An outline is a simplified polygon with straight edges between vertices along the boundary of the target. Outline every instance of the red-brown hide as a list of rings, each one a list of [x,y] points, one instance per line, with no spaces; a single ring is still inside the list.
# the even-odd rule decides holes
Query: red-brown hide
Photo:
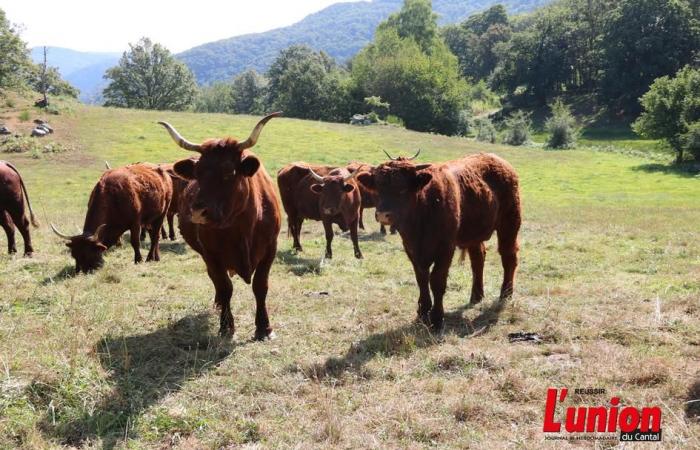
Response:
[[[8,242],[8,250],[9,254],[16,253],[15,232],[15,226],[19,230],[23,238],[24,244],[24,252],[25,256],[32,256],[33,250],[29,229],[30,221],[32,225],[37,226],[37,222],[31,207],[28,194],[22,178],[15,166],[8,162],[0,161],[0,223],[6,234]],[[27,218],[25,210],[25,196],[31,217]]]

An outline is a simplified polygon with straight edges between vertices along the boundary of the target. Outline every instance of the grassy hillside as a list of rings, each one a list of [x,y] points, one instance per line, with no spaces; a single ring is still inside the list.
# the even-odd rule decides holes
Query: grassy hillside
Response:
[[[67,250],[48,228],[49,221],[70,232],[81,225],[90,189],[102,173],[104,159],[114,166],[136,161],[168,162],[186,156],[154,122],[166,118],[191,140],[228,134],[246,137],[256,117],[132,111],[73,106],[51,120],[57,141],[70,150],[56,154],[1,154],[21,169],[43,226],[33,231],[36,253],[33,259],[0,255],[0,448],[38,448],[62,445],[129,448],[233,448],[241,444],[269,447],[442,448],[555,447],[558,441],[545,441],[541,429],[547,387],[605,387],[607,395],[571,398],[569,405],[601,405],[617,394],[626,405],[663,407],[663,448],[690,448],[700,446],[697,402],[700,385],[700,228],[700,190],[698,177],[670,172],[662,162],[612,152],[503,147],[379,126],[365,128],[289,119],[274,119],[263,132],[256,151],[272,175],[287,162],[301,160],[339,164],[352,160],[382,161],[381,148],[397,154],[423,149],[421,161],[440,161],[479,151],[495,152],[512,162],[521,176],[525,220],[521,236],[521,261],[514,300],[504,303],[497,301],[501,272],[495,241],[490,241],[485,274],[487,298],[481,306],[467,307],[471,279],[468,267],[453,264],[446,297],[446,336],[441,343],[414,322],[417,294],[414,278],[398,236],[381,237],[371,211],[366,212],[367,231],[361,235],[362,261],[354,260],[350,240],[340,235],[334,241],[334,260],[322,260],[324,241],[320,223],[304,223],[304,254],[293,254],[286,232],[279,236],[279,254],[272,271],[268,306],[278,339],[265,343],[252,343],[254,301],[249,287],[236,278],[232,305],[238,332],[232,341],[217,338],[218,314],[212,307],[213,289],[200,258],[180,240],[162,244],[162,262],[133,266],[129,246],[109,252],[104,269],[94,274],[75,276]],[[508,343],[508,332],[533,331],[544,336],[543,344]],[[0,114],[19,128],[28,125],[15,120],[22,107]]]
[[[254,69],[260,72],[266,71],[281,50],[296,44],[305,44],[316,50],[322,50],[340,62],[346,62],[370,41],[378,24],[402,6],[404,0],[374,0],[370,1],[349,1],[336,3],[290,26],[264,32],[239,36],[200,45],[178,55],[179,59],[186,63],[195,74],[199,83],[207,84],[215,81],[226,80],[248,69]],[[433,0],[433,9],[438,15],[441,24],[456,23],[477,12],[499,3],[503,4],[512,12],[530,11],[552,0],[529,0],[525,1],[503,0]]]

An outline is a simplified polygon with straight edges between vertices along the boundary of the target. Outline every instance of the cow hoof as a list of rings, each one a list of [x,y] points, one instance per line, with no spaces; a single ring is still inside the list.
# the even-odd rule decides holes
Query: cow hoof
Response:
[[[431,332],[438,341],[442,341],[444,339],[445,329],[444,324],[441,324],[436,326],[434,325],[431,326],[430,329]]]
[[[326,253],[325,256],[326,259],[332,259],[332,254],[330,253]]]
[[[220,328],[219,332],[219,336],[223,338],[232,338],[234,335],[235,331],[233,328],[227,327],[225,328]]]
[[[358,252],[355,253],[355,258],[359,259],[363,259],[363,257],[362,253]]]
[[[430,318],[428,313],[423,314],[419,313],[415,321],[426,326],[430,326],[431,324]]]
[[[480,303],[483,299],[483,295],[472,295],[470,299],[470,304],[474,305]]]
[[[254,336],[254,341],[270,341],[276,339],[276,334],[270,329],[267,329],[259,331],[257,329]]]
[[[33,252],[25,252],[24,255],[27,258],[32,258],[33,256]]]

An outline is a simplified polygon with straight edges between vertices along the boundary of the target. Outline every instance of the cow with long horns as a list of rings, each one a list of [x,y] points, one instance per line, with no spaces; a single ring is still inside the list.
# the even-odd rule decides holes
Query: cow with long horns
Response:
[[[134,262],[139,264],[142,260],[140,249],[140,232],[143,227],[148,229],[151,243],[147,261],[160,261],[159,247],[160,231],[171,201],[173,189],[170,177],[160,166],[148,163],[137,163],[106,171],[92,190],[84,223],[82,233],[73,236],[62,233],[52,224],[53,231],[60,237],[66,240],[66,244],[76,262],[76,272],[90,273],[104,265],[103,253],[118,242],[123,232],[130,231],[130,239],[134,252]]]
[[[256,300],[255,339],[260,340],[273,337],[266,307],[269,273],[276,255],[277,239],[281,224],[279,205],[272,181],[258,157],[249,150],[255,145],[263,128],[268,121],[282,113],[272,113],[258,122],[248,139],[241,141],[232,138],[210,139],[198,145],[185,139],[168,122],[160,122],[180,148],[201,154],[199,159],[188,158],[175,163],[174,170],[179,177],[190,181],[181,196],[178,207],[179,228],[186,242],[201,255],[206,265],[208,274],[215,287],[215,302],[220,310],[220,335],[232,335],[235,330],[231,309],[232,285],[231,277],[236,274],[248,284],[252,283],[252,289]]]
[[[446,288],[448,273],[456,247],[469,251],[473,278],[470,303],[477,303],[483,299],[483,270],[486,250],[484,243],[496,232],[504,273],[500,296],[504,299],[512,295],[517,264],[518,236],[521,220],[521,209],[518,177],[513,167],[504,160],[493,154],[479,154],[444,163],[416,165],[404,159],[394,159],[378,166],[370,171],[358,174],[358,182],[379,195],[376,216],[381,223],[397,226],[406,252],[413,266],[419,289],[418,318],[438,331],[442,329],[444,313],[442,301]],[[430,290],[435,302],[431,302]]]
[[[24,242],[24,256],[32,256],[33,250],[29,228],[30,224],[37,228],[38,223],[35,217],[24,182],[17,168],[9,162],[4,161],[0,161],[0,223],[6,234],[8,242],[8,252],[11,254],[16,253],[15,232],[15,227],[19,230]],[[25,204],[25,197],[29,212],[29,218],[26,217]]]
[[[311,165],[301,162],[296,162],[283,167],[278,173],[277,180],[283,205],[288,218],[289,231],[294,241],[293,247],[298,251],[302,251],[300,240],[301,229],[304,219],[323,221],[326,240],[325,258],[332,258],[333,223],[337,224],[343,231],[349,229],[356,259],[362,258],[357,235],[360,218],[361,195],[354,177],[358,172],[350,172],[344,168]]]

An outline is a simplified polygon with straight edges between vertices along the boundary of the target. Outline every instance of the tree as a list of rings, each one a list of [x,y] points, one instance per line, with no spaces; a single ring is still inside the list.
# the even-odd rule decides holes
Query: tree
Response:
[[[66,96],[74,98],[78,97],[80,91],[68,82],[62,79],[57,68],[53,67],[45,67],[44,64],[31,64],[27,76],[27,80],[30,87],[34,90],[43,94],[44,92],[48,95],[57,96]]]
[[[643,112],[633,125],[634,131],[642,136],[654,139],[665,139],[677,154],[676,162],[682,162],[684,157],[684,141],[687,141],[691,126],[695,122],[700,121],[700,70],[689,67],[685,67],[677,73],[675,77],[663,76],[654,81],[649,90],[640,100]]]
[[[253,70],[249,70],[239,75],[233,80],[230,97],[231,99],[231,111],[235,113],[244,114],[263,114],[266,109],[267,79]]]
[[[637,100],[649,87],[654,80],[665,75],[672,75],[686,65],[691,63],[700,46],[700,27],[699,18],[686,0],[620,0],[618,5],[608,16],[601,42],[604,60],[602,87],[603,94],[611,105],[635,114],[639,107]]]
[[[269,95],[268,100],[273,110],[283,110],[287,116],[311,119],[322,119],[330,121],[344,121],[348,119],[350,114],[347,84],[347,76],[335,63],[329,56],[322,52],[316,52],[306,46],[296,45],[282,51],[270,68],[267,74],[269,80],[268,89]]]
[[[4,11],[0,8],[0,89],[4,89],[16,87],[22,85],[25,79],[26,74],[32,62],[29,60],[26,45],[21,39],[16,29],[8,20]]]
[[[432,0],[404,0],[404,5],[400,11],[391,15],[387,20],[379,25],[377,31],[381,32],[387,29],[393,29],[402,38],[411,38],[419,45],[424,52],[429,52],[433,47],[438,34],[437,15],[432,11]]]
[[[228,113],[232,112],[231,106],[232,86],[230,83],[220,82],[215,82],[208,86],[202,86],[199,90],[195,104],[195,111],[199,112],[218,113]]]
[[[192,72],[182,63],[174,59],[169,51],[159,44],[153,44],[149,38],[142,38],[136,45],[130,44],[130,50],[124,53],[117,66],[107,70],[105,78],[112,81],[104,90],[105,106],[110,106],[159,110],[184,110],[192,105],[196,97],[197,89]]]
[[[557,99],[551,107],[552,115],[545,121],[545,129],[549,134],[546,147],[559,149],[566,148],[570,148],[575,145],[579,130],[576,120],[572,114],[570,109],[561,99]]]

